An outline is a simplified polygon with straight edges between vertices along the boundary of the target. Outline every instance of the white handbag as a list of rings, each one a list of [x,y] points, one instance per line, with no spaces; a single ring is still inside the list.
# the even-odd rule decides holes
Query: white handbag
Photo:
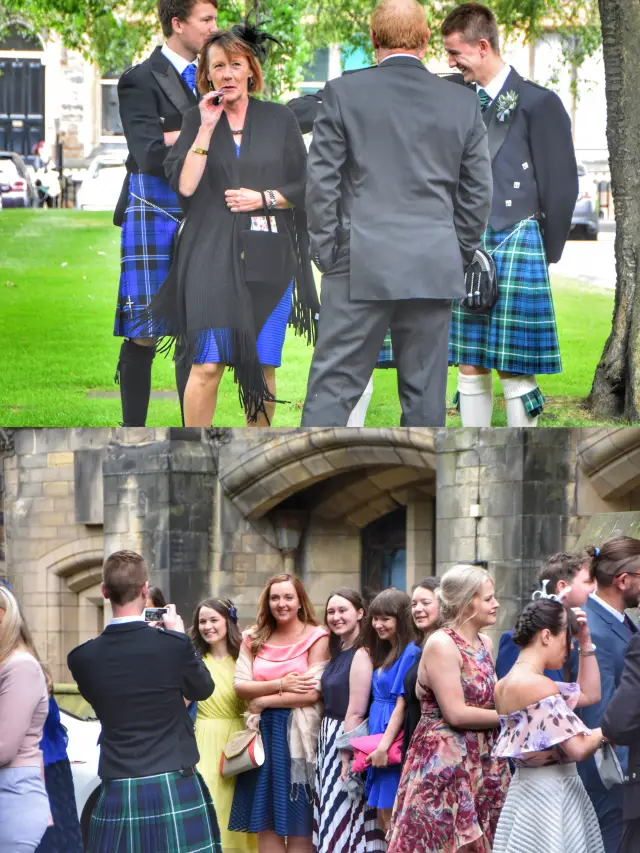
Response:
[[[264,763],[265,755],[262,739],[259,731],[247,728],[233,735],[224,748],[220,760],[220,775],[224,778],[232,777],[244,772],[255,769]]]
[[[598,773],[603,784],[606,789],[610,789],[613,785],[624,783],[624,775],[614,749],[610,743],[606,742],[597,750],[594,756]]]

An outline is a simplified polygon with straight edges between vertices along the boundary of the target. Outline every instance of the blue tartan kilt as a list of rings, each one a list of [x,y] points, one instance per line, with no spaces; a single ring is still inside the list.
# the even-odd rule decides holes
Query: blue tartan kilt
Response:
[[[554,374],[563,372],[547,262],[541,233],[537,220],[526,220],[518,225],[498,232],[488,227],[483,237],[483,249],[492,253],[496,265],[499,289],[499,299],[489,315],[476,315],[463,308],[459,302],[454,303],[450,332],[449,363],[479,366],[519,374]]]
[[[379,352],[376,365],[376,368],[381,369],[387,369],[396,367],[393,354],[391,335],[390,329],[386,333],[382,347]]]
[[[200,774],[186,776],[180,771],[147,777],[104,781],[91,818],[88,853],[222,853],[219,828],[210,794]]]
[[[114,335],[126,337],[158,337],[162,332],[149,320],[144,325],[139,324],[140,315],[148,306],[167,276],[171,265],[173,242],[176,229],[183,216],[177,197],[165,179],[144,174],[132,173],[129,178],[129,203],[124,216],[121,233],[121,270],[119,291],[114,330]],[[156,206],[148,204],[138,199],[142,199]]]

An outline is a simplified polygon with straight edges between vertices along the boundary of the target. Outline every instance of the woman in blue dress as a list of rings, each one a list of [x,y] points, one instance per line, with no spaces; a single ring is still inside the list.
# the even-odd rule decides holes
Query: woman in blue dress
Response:
[[[378,594],[371,604],[363,644],[368,649],[373,665],[372,692],[373,699],[369,713],[369,734],[383,734],[379,747],[369,756],[370,767],[367,772],[366,791],[368,805],[377,809],[380,826],[386,835],[400,779],[401,764],[388,765],[388,750],[402,733],[406,708],[404,698],[404,678],[420,654],[415,628],[411,615],[411,599],[407,593],[393,587]]]

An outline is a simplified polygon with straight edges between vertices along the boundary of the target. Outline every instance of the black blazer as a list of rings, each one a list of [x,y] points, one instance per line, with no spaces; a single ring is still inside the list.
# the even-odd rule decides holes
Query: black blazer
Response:
[[[630,640],[624,661],[624,667],[620,683],[613,696],[605,712],[602,722],[603,733],[614,745],[629,746],[628,766],[623,789],[623,809],[624,819],[628,821],[640,819],[640,634],[636,633]]]
[[[99,775],[102,779],[132,778],[178,771],[195,766],[200,761],[194,731],[184,699],[201,701],[210,697],[214,689],[212,678],[204,663],[198,659],[189,639],[183,634],[152,627],[138,621],[106,627],[101,635],[75,648],[68,656],[68,665],[82,695],[91,705],[101,723]]]
[[[119,109],[125,137],[128,145],[127,174],[114,215],[114,223],[121,226],[128,201],[129,173],[138,172],[165,178],[163,163],[171,148],[164,144],[163,132],[181,130],[183,116],[198,100],[158,46],[146,60],[126,71],[119,80],[118,87]]]

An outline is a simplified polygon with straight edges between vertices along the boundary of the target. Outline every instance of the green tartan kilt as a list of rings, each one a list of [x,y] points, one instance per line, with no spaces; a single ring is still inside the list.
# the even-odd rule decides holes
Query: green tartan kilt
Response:
[[[103,781],[101,791],[91,818],[88,853],[222,853],[218,824],[211,796],[200,774],[184,775],[181,771],[139,778]]]
[[[526,220],[517,225],[497,232],[488,226],[483,238],[483,248],[493,254],[497,272],[499,299],[489,315],[472,314],[458,302],[454,303],[450,330],[449,363],[453,365],[471,365],[523,375],[556,374],[562,372],[562,368],[554,309],[545,250],[538,222],[534,220]]]

